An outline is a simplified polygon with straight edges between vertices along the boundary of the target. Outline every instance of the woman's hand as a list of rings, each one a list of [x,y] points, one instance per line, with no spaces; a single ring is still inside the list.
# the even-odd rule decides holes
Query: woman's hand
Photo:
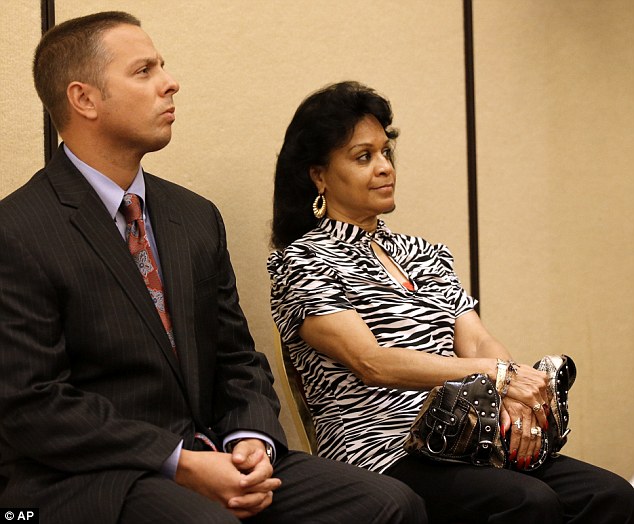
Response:
[[[524,469],[538,458],[541,447],[541,438],[538,430],[531,428],[540,428],[544,432],[549,426],[544,406],[549,407],[548,378],[545,372],[539,371],[528,365],[514,365],[515,371],[509,371],[511,379],[502,406],[500,417],[500,424],[502,436],[510,434],[510,458],[517,461],[517,469]],[[472,311],[457,318],[455,326],[455,350],[457,355],[464,358],[476,358],[491,357],[507,361],[511,359],[511,355],[506,348],[489,334],[476,313]],[[489,372],[489,376],[494,382],[497,377],[497,368],[493,367]]]
[[[507,399],[503,401],[503,405],[500,416],[500,423],[502,434],[505,438],[510,432],[509,445],[509,459],[516,462],[517,469],[521,470],[527,468],[539,458],[542,442],[541,435],[536,435],[537,430],[532,428],[539,428],[537,421],[532,409],[517,401]]]
[[[548,423],[544,407],[549,405],[548,385],[549,381],[547,374],[543,371],[539,371],[528,365],[515,365],[516,372],[511,372],[512,376],[505,399],[517,401],[532,410],[533,414],[537,419],[539,426],[544,430],[548,428]]]
[[[502,434],[506,436],[510,430],[509,450],[510,449],[510,460],[517,460],[517,469],[524,469],[537,460],[541,449],[541,435],[535,435],[540,432],[535,428],[539,428],[543,431],[548,430],[548,422],[545,409],[548,409],[548,379],[546,373],[536,370],[529,366],[516,366],[517,373],[513,373],[506,397],[503,401],[503,408],[501,412],[500,423]]]

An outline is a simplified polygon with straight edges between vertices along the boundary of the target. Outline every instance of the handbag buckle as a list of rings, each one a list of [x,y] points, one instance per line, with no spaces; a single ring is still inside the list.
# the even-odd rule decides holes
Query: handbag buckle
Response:
[[[426,445],[429,452],[435,455],[444,453],[446,449],[447,445],[447,439],[445,435],[443,434],[439,434],[442,438],[442,446],[440,450],[436,450],[432,449],[430,441],[432,436],[434,435],[434,432],[431,432],[427,435],[426,440]]]

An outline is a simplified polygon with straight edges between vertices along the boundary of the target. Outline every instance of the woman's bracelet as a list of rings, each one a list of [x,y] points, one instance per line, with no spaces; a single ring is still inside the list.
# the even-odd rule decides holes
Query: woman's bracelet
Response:
[[[509,387],[513,376],[517,374],[517,368],[519,367],[513,360],[503,361],[501,359],[497,359],[497,367],[496,388],[500,394],[501,398],[504,398],[508,392]]]
[[[496,389],[500,395],[501,394],[505,381],[506,376],[508,371],[508,363],[500,359],[497,359],[497,363],[496,365],[497,369],[496,382]]]

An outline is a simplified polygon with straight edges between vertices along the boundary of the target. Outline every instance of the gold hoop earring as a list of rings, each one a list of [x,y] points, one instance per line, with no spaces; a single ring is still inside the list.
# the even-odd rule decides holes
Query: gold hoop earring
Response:
[[[313,214],[316,218],[320,219],[325,216],[327,206],[326,199],[323,193],[320,193],[315,199],[312,205]]]

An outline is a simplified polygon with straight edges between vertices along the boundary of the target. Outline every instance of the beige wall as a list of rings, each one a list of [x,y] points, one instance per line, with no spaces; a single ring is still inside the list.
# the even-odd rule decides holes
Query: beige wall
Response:
[[[405,0],[387,5],[382,1],[234,0],[194,0],[175,7],[166,0],[96,0],[56,0],[57,21],[107,8],[133,10],[166,58],[168,68],[181,83],[173,142],[163,151],[148,156],[143,166],[150,171],[191,188],[216,202],[224,215],[243,305],[258,347],[272,356],[273,334],[268,305],[268,278],[266,272],[274,163],[288,122],[301,98],[324,84],[345,79],[359,79],[390,97],[401,134],[397,150],[399,178],[398,210],[386,219],[391,228],[446,243],[453,251],[463,283],[469,283],[462,21],[462,1]],[[580,15],[565,17],[546,0],[530,2],[484,1],[475,6],[479,148],[481,181],[482,293],[485,321],[524,359],[531,360],[548,350],[574,353],[582,370],[575,399],[574,431],[569,451],[628,476],[634,471],[633,462],[616,461],[612,451],[599,449],[592,440],[590,413],[617,434],[613,450],[626,449],[625,416],[613,423],[589,391],[600,384],[615,399],[618,389],[606,380],[606,352],[621,355],[632,369],[632,326],[625,313],[632,309],[632,285],[625,269],[632,268],[632,255],[621,240],[633,227],[625,222],[626,156],[613,151],[624,141],[627,120],[622,111],[628,100],[624,84],[619,105],[611,86],[633,81],[624,63],[633,55],[613,32],[627,22],[619,11],[633,12],[626,2],[603,2],[601,11],[590,3],[567,0],[556,5],[583,5]],[[41,113],[30,79],[30,59],[39,31],[39,7],[29,0],[11,0],[21,12],[17,32],[14,13],[1,12],[0,54],[14,58],[1,61],[2,89],[3,111],[0,141],[2,158],[20,157],[0,172],[0,197],[27,179],[42,162]],[[580,98],[590,90],[593,103],[582,107],[591,126],[575,132]],[[580,53],[577,47],[609,36],[611,45],[604,53]],[[282,418],[292,443],[299,442],[286,409]],[[594,183],[589,166],[596,166],[605,185]],[[603,255],[610,250],[623,249],[617,261]],[[574,218],[581,206],[586,217],[580,226]],[[585,244],[572,237],[590,234],[593,241]],[[600,28],[583,22],[600,16]],[[539,247],[548,257],[529,256]],[[513,125],[519,115],[525,117],[521,125]],[[558,38],[544,38],[550,29]],[[623,409],[631,408],[631,394]],[[611,57],[612,67],[601,59]],[[611,234],[601,235],[600,225]]]
[[[1,111],[0,130],[0,158],[2,162],[0,173],[0,198],[22,185],[28,177],[44,164],[44,151],[42,135],[43,121],[43,112],[33,85],[31,73],[31,63],[34,49],[41,35],[41,22],[39,5],[30,0],[11,1],[11,8],[0,9],[0,104]]]
[[[564,352],[574,355],[580,370],[571,396],[572,432],[566,452],[631,477],[634,472],[634,454],[628,451],[634,395],[634,246],[634,178],[632,168],[634,164],[634,4],[629,0],[594,0],[527,1],[487,0],[478,4],[474,12],[477,100],[477,124],[481,226],[481,293],[484,322],[524,361],[546,352]]]
[[[325,84],[346,79],[358,79],[385,93],[392,101],[402,136],[397,151],[400,174],[398,211],[387,219],[394,229],[422,235],[451,245],[465,281],[469,282],[467,227],[461,2],[416,2],[386,10],[384,2],[315,2],[290,0],[271,2],[225,0],[213,2],[213,10],[207,0],[190,1],[175,13],[169,1],[137,0],[133,10],[166,58],[167,67],[181,83],[181,92],[176,96],[177,114],[173,141],[165,150],[147,157],[145,169],[180,183],[214,200],[224,215],[242,303],[259,350],[273,354],[273,327],[269,306],[269,283],[266,268],[275,160],[287,126],[298,104],[307,94]],[[57,21],[103,9],[131,9],[129,1],[85,0],[81,2],[57,1]],[[298,441],[286,410],[282,417],[293,444]]]

